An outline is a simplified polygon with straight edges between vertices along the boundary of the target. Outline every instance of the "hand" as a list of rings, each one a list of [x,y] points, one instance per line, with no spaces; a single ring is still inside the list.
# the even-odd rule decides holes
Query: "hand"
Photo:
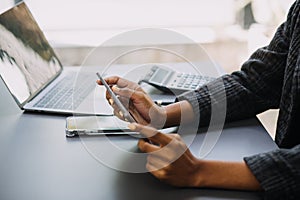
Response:
[[[201,160],[194,157],[178,134],[164,134],[151,127],[148,127],[134,123],[129,125],[130,129],[138,132],[147,137],[147,141],[143,139],[139,140],[138,146],[140,150],[146,153],[149,153],[147,160],[146,168],[156,177],[162,181],[174,186],[183,187],[199,187],[220,188],[229,189],[252,190],[260,190],[262,189],[259,183],[248,167],[245,162],[214,161],[210,160]]]
[[[138,145],[139,149],[144,152],[149,154],[147,160],[146,168],[150,172],[156,177],[162,181],[174,186],[185,187],[195,187],[200,186],[201,182],[201,176],[199,176],[201,169],[200,170],[201,165],[199,160],[195,157],[191,153],[184,142],[178,134],[164,134],[151,127],[148,127],[134,123],[129,125],[129,129],[140,132],[143,135],[147,137],[148,141],[144,139],[140,139]]]
[[[115,76],[104,79],[107,81],[108,85],[112,86],[112,89],[115,94],[119,96],[120,101],[124,104],[124,106],[128,108],[131,114],[138,123],[146,125],[149,124],[154,127],[159,128],[163,128],[165,124],[166,120],[166,114],[164,108],[160,107],[154,103],[151,99],[146,93],[138,84],[116,76]],[[114,103],[108,92],[106,92],[106,97],[111,106],[114,108],[114,114],[124,121],[123,114],[119,109]],[[101,81],[97,80],[98,85],[102,85]]]

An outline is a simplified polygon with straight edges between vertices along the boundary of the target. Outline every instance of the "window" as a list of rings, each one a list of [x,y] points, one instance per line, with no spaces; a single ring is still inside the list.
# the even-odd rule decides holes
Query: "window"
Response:
[[[93,45],[97,41],[104,40],[120,32],[133,29],[146,27],[169,28],[183,33],[189,35],[197,40],[209,42],[215,39],[215,33],[212,28],[230,25],[235,23],[234,0],[225,0],[221,1],[215,0],[152,0],[80,0],[53,0],[49,1],[31,0],[25,0],[41,27],[49,38],[58,41],[62,40],[77,41],[81,40],[83,42],[89,43],[89,39],[93,38]],[[68,35],[68,37],[63,37],[63,35]]]

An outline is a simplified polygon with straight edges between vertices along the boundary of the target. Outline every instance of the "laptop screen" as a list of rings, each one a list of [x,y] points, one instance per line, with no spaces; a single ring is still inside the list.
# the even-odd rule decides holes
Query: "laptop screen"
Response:
[[[0,15],[0,75],[13,96],[18,101],[19,105],[24,103],[38,92],[54,78],[63,69],[57,57],[30,12],[25,3],[21,3]]]

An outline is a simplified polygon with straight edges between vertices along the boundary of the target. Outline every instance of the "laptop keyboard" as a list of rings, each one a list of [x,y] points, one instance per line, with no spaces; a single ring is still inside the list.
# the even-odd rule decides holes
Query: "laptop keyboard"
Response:
[[[95,77],[89,74],[84,75],[80,74],[76,79],[77,72],[67,74],[63,79],[62,79],[43,97],[34,105],[35,107],[46,108],[62,109],[67,110],[73,110],[77,108],[90,92],[94,89],[95,85],[95,81],[90,81],[95,79]]]

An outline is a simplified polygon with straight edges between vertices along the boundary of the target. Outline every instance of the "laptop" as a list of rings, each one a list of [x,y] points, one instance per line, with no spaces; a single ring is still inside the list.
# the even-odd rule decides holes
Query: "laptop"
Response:
[[[96,81],[97,77],[94,71],[84,70],[80,70],[80,67],[63,67],[60,61],[49,44],[43,33],[24,2],[23,2],[10,9],[0,15],[0,76],[18,105],[23,110],[35,112],[42,112],[62,114],[81,114],[86,115],[90,114],[105,115],[110,115],[113,113],[105,98],[105,89],[96,85]]]

